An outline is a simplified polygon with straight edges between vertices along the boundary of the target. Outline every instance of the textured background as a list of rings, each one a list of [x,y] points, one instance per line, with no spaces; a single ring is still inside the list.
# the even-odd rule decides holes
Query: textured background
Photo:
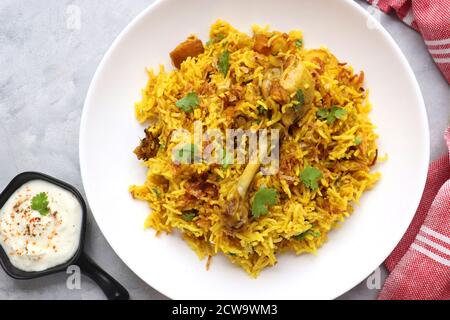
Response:
[[[0,5],[0,190],[18,173],[29,170],[42,171],[73,184],[82,191],[78,157],[78,133],[81,113],[85,96],[91,79],[101,58],[120,31],[142,10],[154,1],[150,0],[121,1],[117,0],[48,0],[44,1],[22,0],[1,0]],[[431,159],[437,158],[445,149],[442,135],[450,116],[450,88],[433,63],[419,35],[394,18],[380,13],[381,22],[397,42],[411,64],[423,92],[426,104],[431,133]],[[102,292],[88,279],[82,278],[82,290],[68,290],[65,285],[66,275],[60,274],[24,282],[11,280],[0,270],[0,299],[103,299]],[[140,280],[114,253],[99,230],[94,220],[89,216],[87,235],[87,251],[103,267],[127,287],[133,299],[160,299],[164,297]],[[374,299],[378,290],[370,290],[364,281],[341,297],[345,299]],[[80,28],[74,28],[78,24],[72,19],[80,9]],[[381,267],[381,276],[384,281],[386,271]],[[366,3],[356,1],[366,8]]]

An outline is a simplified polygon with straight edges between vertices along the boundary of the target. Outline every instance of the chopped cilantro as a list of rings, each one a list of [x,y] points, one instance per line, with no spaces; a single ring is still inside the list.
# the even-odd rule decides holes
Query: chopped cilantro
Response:
[[[303,46],[303,40],[301,39],[299,39],[295,41],[295,46],[296,44],[297,48],[302,48]]]
[[[224,34],[220,33],[218,34],[214,37],[210,39],[206,42],[206,46],[208,46],[212,44],[212,43],[219,42],[225,38],[226,36]]]
[[[317,112],[318,117],[323,118],[321,119],[325,119],[327,118],[329,114],[329,110],[325,108],[321,108],[323,109],[319,109]]]
[[[354,140],[355,145],[358,146],[362,143],[362,138],[360,136],[356,136]]]
[[[321,171],[313,167],[306,167],[300,175],[300,177],[304,185],[309,188],[313,190],[314,190],[318,189],[318,181],[322,176],[322,175]]]
[[[301,89],[297,90],[295,97],[299,104],[295,105],[295,110],[298,111],[299,111],[301,107],[303,107],[305,103],[304,92]]]
[[[303,240],[305,237],[307,233],[308,232],[304,232],[302,233],[301,233],[295,236],[296,239],[299,240]]]
[[[226,51],[222,52],[220,56],[219,55],[218,67],[219,71],[226,77],[227,74],[229,69],[229,53],[226,49]]]
[[[340,120],[344,119],[347,113],[348,112],[344,109],[336,106],[333,106],[330,110],[325,108],[319,109],[317,113],[318,117],[322,119],[326,119],[328,124],[332,124],[336,119],[340,119]]]
[[[184,211],[183,212],[182,216],[183,220],[190,222],[191,221],[197,216],[198,212],[198,210],[193,209]]]
[[[42,216],[46,216],[49,212],[48,204],[49,206],[48,198],[47,194],[45,192],[41,192],[32,198],[31,203],[31,209],[38,211]]]
[[[260,104],[257,108],[258,112],[258,114],[266,116],[267,115],[267,111],[269,111],[262,106]]]
[[[214,39],[215,42],[218,42],[224,39],[225,37],[225,35],[221,33],[219,33],[219,35],[218,33]]]
[[[277,200],[277,192],[274,188],[269,188],[261,187],[257,193],[255,195],[252,206],[252,213],[253,217],[257,218],[268,213],[268,206],[276,204]]]
[[[335,118],[342,120],[344,119],[347,113],[347,111],[345,109],[334,106],[333,105],[331,112],[333,115],[334,113]]]
[[[200,102],[199,98],[195,92],[189,92],[185,97],[181,99],[176,102],[176,106],[178,107],[185,112],[193,112],[193,109],[198,106]]]
[[[295,236],[296,239],[298,240],[302,240],[308,235],[312,235],[314,237],[320,237],[321,233],[318,231],[308,230]]]

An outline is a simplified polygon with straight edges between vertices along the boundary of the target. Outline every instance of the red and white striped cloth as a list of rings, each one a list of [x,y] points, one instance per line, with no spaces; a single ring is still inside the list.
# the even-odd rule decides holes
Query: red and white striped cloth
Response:
[[[385,264],[390,273],[378,298],[383,299],[439,299],[450,300],[450,127],[446,130],[445,137],[449,149],[449,153],[434,162],[430,165],[424,193],[415,216],[409,228],[396,248],[386,260]]]
[[[441,71],[448,82],[450,83],[450,0],[366,0],[371,4],[377,7],[384,12],[388,13],[395,11],[397,15],[402,21],[421,33],[427,46],[429,51],[438,67]]]

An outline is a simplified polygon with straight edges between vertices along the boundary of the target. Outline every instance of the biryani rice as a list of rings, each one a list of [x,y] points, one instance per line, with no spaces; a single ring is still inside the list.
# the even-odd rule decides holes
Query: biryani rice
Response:
[[[201,260],[221,253],[253,277],[257,277],[262,269],[277,264],[277,255],[285,251],[314,253],[327,239],[327,233],[353,212],[353,204],[357,203],[364,191],[372,187],[381,175],[370,171],[377,158],[376,134],[368,116],[372,106],[368,99],[368,91],[363,88],[363,73],[356,74],[348,64],[340,63],[326,48],[306,49],[302,46],[303,36],[300,31],[292,31],[286,34],[255,26],[253,32],[268,38],[272,54],[264,55],[254,50],[255,37],[238,31],[224,21],[218,21],[211,27],[210,36],[211,40],[200,55],[186,59],[179,70],[166,71],[162,65],[158,72],[148,71],[149,80],[142,92],[142,100],[135,105],[136,119],[148,125],[148,131],[159,145],[156,155],[143,162],[148,169],[145,184],[130,186],[132,197],[149,202],[151,212],[145,222],[145,228],[153,228],[158,234],[178,231]],[[294,127],[291,133],[283,138],[280,145],[280,168],[278,174],[265,176],[258,172],[248,190],[248,202],[252,202],[257,191],[263,186],[276,189],[278,197],[277,203],[269,208],[268,214],[250,218],[244,227],[230,234],[223,224],[224,209],[227,205],[227,197],[245,169],[245,164],[225,166],[206,164],[173,164],[172,153],[178,142],[170,139],[173,130],[184,128],[192,133],[194,121],[201,120],[205,129],[214,128],[223,131],[239,122],[236,115],[245,119],[244,128],[266,128],[280,122],[281,116],[293,103],[281,105],[270,98],[264,98],[259,89],[268,68],[283,68],[283,63],[288,55],[298,57],[313,76],[315,83],[313,104]],[[300,179],[301,172],[310,165],[320,169],[322,176],[317,190],[311,190]],[[202,177],[217,189],[217,195],[199,193],[195,199],[191,196],[193,176]],[[202,103],[191,113],[186,113],[174,104],[189,92],[196,92]],[[346,111],[345,118],[330,123],[317,115],[319,110],[337,104]],[[217,71],[218,60],[225,47],[230,53],[230,70],[226,76]],[[240,97],[231,112],[224,101],[229,101],[234,90],[239,90]],[[186,208],[195,210],[195,216],[190,222],[182,217]],[[261,107],[270,112],[270,117],[260,116]]]

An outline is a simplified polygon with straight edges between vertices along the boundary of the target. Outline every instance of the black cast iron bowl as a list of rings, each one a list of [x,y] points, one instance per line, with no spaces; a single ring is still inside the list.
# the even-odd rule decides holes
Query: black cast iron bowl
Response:
[[[76,265],[80,267],[80,270],[98,284],[108,299],[113,300],[129,300],[129,292],[118,282],[97,265],[84,251],[85,236],[86,228],[87,208],[86,203],[77,189],[70,185],[57,179],[41,173],[35,172],[25,172],[18,175],[11,181],[0,195],[0,208],[2,208],[15,191],[27,182],[35,180],[43,180],[58,186],[72,193],[78,200],[82,208],[82,222],[80,234],[80,239],[78,248],[73,257],[63,264],[42,271],[34,272],[27,272],[19,269],[12,265],[8,256],[0,245],[0,263],[2,267],[9,276],[15,279],[21,280],[25,280],[37,278],[64,271],[71,265]]]

